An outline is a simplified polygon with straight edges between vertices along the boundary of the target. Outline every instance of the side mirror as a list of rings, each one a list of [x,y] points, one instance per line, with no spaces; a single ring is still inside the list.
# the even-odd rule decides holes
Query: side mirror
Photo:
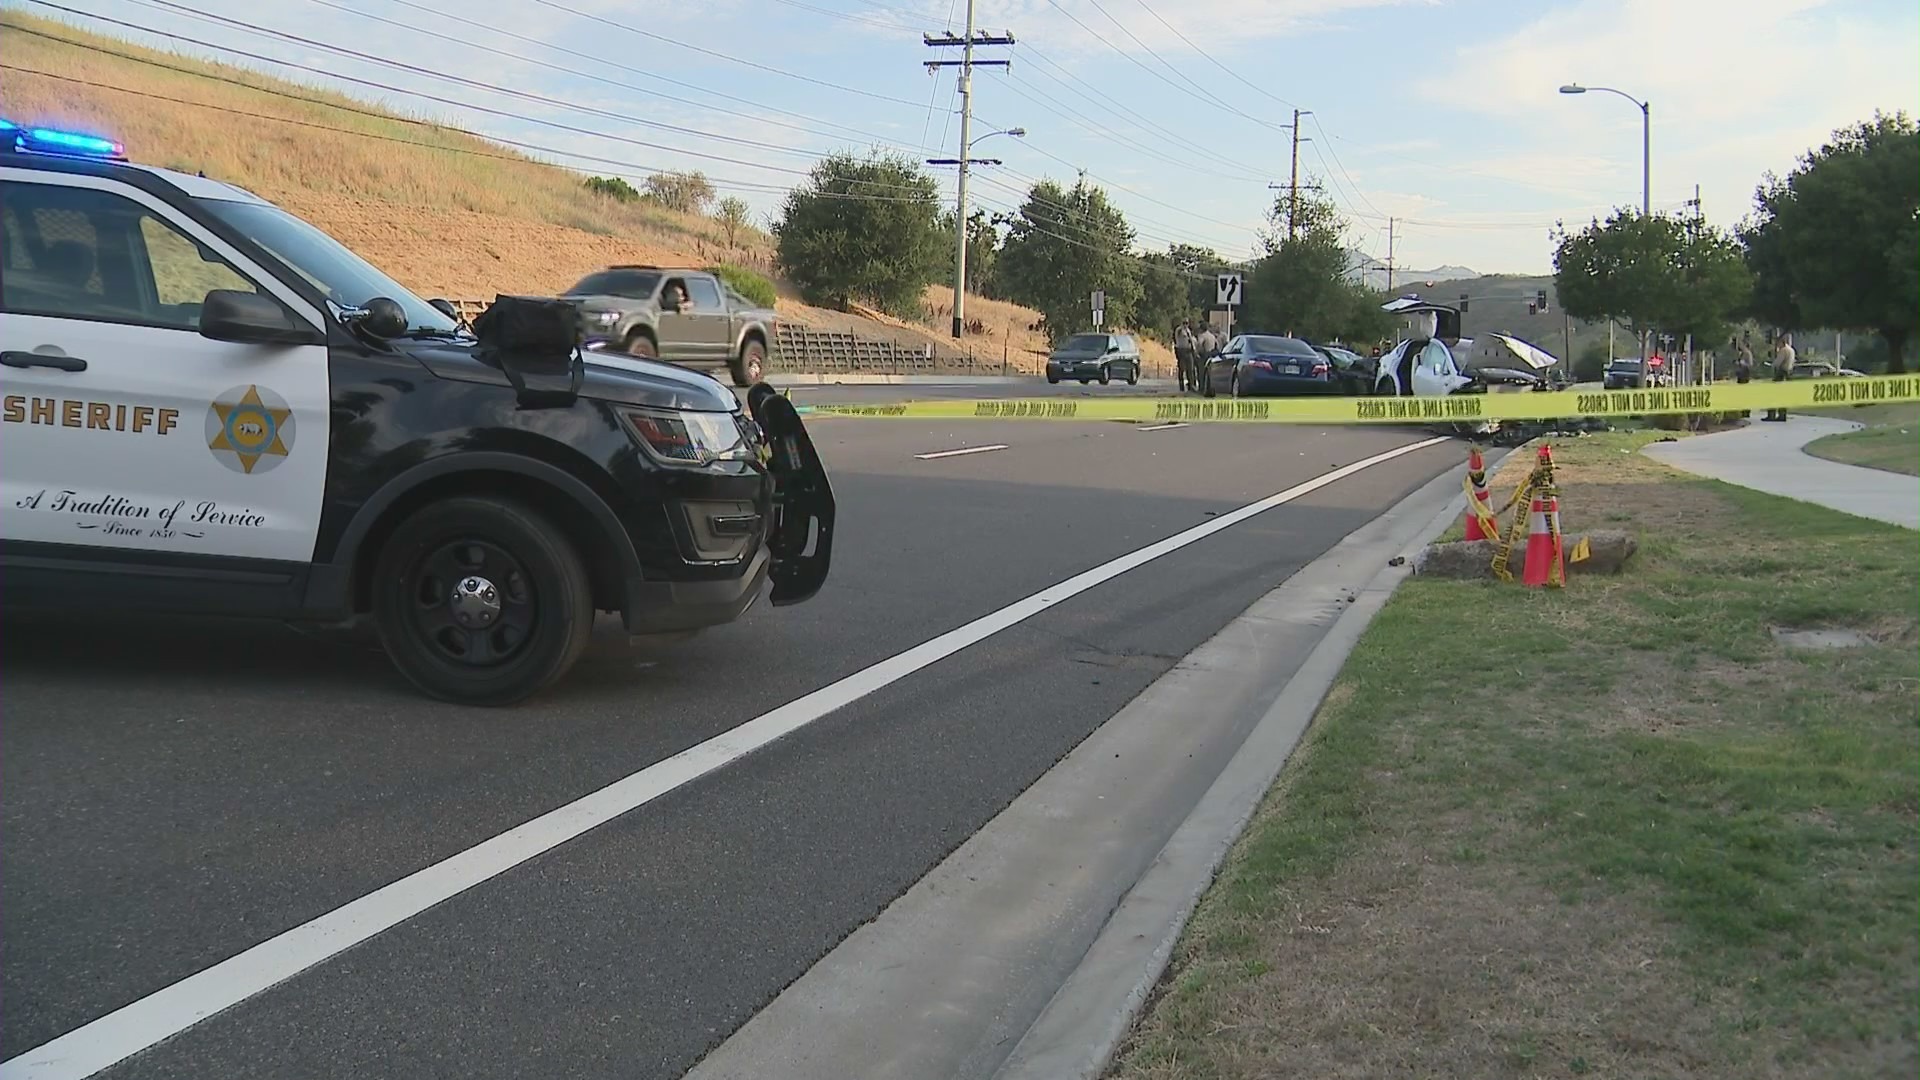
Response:
[[[199,323],[199,333],[208,339],[238,343],[270,345],[304,345],[324,343],[325,339],[319,331],[299,321],[282,305],[272,298],[248,291],[217,289],[208,292],[202,301]]]
[[[356,325],[372,336],[383,339],[397,338],[405,334],[408,328],[408,321],[405,311],[398,302],[386,297],[376,297],[366,302],[363,315],[357,320]]]
[[[1106,352],[1109,354],[1114,354],[1120,352],[1120,346],[1116,344],[1110,344],[1107,348]]]
[[[460,321],[460,316],[456,307],[449,301],[443,298],[436,298],[429,301],[429,305],[456,322]]]

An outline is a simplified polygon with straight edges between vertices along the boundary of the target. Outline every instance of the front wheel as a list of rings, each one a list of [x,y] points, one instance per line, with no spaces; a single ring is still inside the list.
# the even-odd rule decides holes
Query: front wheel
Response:
[[[503,705],[518,702],[560,679],[577,661],[589,642],[594,611],[587,572],[578,552],[559,529],[531,508],[510,500],[481,497],[454,497],[427,505],[405,520],[385,543],[374,566],[373,619],[382,644],[398,670],[425,693],[442,700],[469,705]]]
[[[1140,374],[1138,363],[1129,368],[1129,372],[1126,381],[1128,385],[1138,385]]]
[[[1242,383],[1240,374],[1237,369],[1231,378],[1230,385],[1231,397],[1238,399],[1243,396],[1242,389]]]
[[[749,339],[743,345],[738,355],[731,366],[731,372],[735,386],[748,387],[759,383],[763,377],[766,354],[766,346],[757,339]]]
[[[1098,380],[1101,385],[1108,385],[1111,381],[1111,370],[1107,367],[1103,367],[1099,373]]]
[[[657,345],[653,339],[644,332],[636,331],[625,342],[625,351],[630,355],[641,358],[650,359],[658,359],[659,353]]]

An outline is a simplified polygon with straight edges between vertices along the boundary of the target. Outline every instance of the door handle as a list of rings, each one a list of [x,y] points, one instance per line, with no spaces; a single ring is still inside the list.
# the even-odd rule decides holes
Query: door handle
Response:
[[[47,367],[69,372],[79,372],[87,370],[88,364],[84,359],[62,355],[51,355],[26,351],[9,351],[0,352],[0,365],[17,368]]]

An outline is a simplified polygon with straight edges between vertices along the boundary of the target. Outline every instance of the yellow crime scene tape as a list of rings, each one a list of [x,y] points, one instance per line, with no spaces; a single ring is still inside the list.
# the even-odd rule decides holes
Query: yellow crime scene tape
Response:
[[[1307,423],[1461,423],[1825,407],[1920,401],[1920,376],[1888,375],[1672,388],[1499,392],[1441,396],[1200,399],[1127,397],[921,400],[879,404],[812,404],[796,410],[818,417],[957,420],[990,419],[1170,422]]]

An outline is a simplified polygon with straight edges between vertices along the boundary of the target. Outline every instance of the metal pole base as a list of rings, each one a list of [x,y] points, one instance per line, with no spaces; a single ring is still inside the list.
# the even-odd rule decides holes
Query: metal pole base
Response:
[[[956,339],[963,338],[963,327],[962,318],[957,315],[952,319],[951,330],[951,336]]]

